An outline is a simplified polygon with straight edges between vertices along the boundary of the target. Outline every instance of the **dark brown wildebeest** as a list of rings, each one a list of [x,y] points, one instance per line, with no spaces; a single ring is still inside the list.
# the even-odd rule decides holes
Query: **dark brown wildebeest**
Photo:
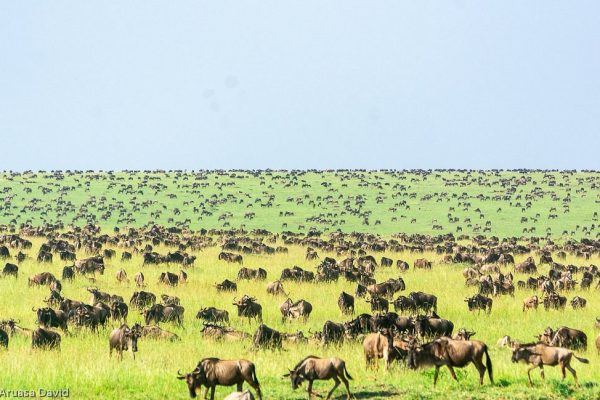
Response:
[[[584,298],[579,296],[575,296],[571,301],[570,303],[572,307],[574,310],[581,309],[585,308],[587,304],[587,300]]]
[[[435,337],[444,336],[451,337],[453,331],[454,325],[450,320],[443,319],[436,315],[432,316],[420,316],[416,317],[415,322],[415,330],[418,335],[422,337]]]
[[[275,296],[276,295],[283,295],[287,296],[287,295],[284,290],[282,282],[278,280],[273,282],[272,282],[267,285],[267,293],[268,293]]]
[[[243,259],[242,255],[231,253],[226,252],[222,252],[218,255],[218,259],[226,261],[226,262],[243,264]]]
[[[72,266],[64,266],[62,272],[62,279],[65,281],[73,281],[75,274],[74,267]]]
[[[456,334],[451,338],[454,340],[468,340],[476,334],[477,333],[473,331],[469,331],[464,328],[460,328]]]
[[[423,258],[421,258],[414,261],[414,268],[429,269],[433,268],[432,267],[432,262],[427,260]]]
[[[129,281],[127,275],[126,271],[123,269],[119,269],[116,274],[116,280],[120,283],[125,283]]]
[[[6,349],[8,348],[9,340],[9,336],[6,331],[4,331],[1,327],[0,329],[0,347],[6,348]]]
[[[142,272],[139,272],[134,275],[134,280],[136,284],[137,287],[143,287],[144,285],[144,280],[145,280],[144,276]]]
[[[91,288],[87,288],[87,291],[91,293],[92,296],[90,302],[92,304],[99,303],[97,302],[102,302],[107,303],[111,301],[111,296],[110,294],[105,292],[101,292],[98,288],[94,287],[89,287]]]
[[[389,304],[388,300],[382,297],[374,296],[376,297],[371,297],[371,299],[366,301],[371,304],[370,305],[372,313],[373,312],[382,312],[387,313],[389,309]]]
[[[280,310],[282,314],[282,320],[284,323],[286,319],[295,319],[302,318],[305,323],[308,320],[313,308],[310,303],[302,299],[294,302],[289,298],[280,306]]]
[[[389,258],[386,257],[382,257],[381,260],[380,265],[383,267],[391,267],[393,264],[393,260]]]
[[[150,307],[156,303],[156,295],[150,292],[141,291],[137,292],[136,290],[133,294],[130,300],[130,305],[137,309],[142,309],[146,307]]]
[[[184,325],[183,324],[183,315],[185,310],[183,306],[173,305],[164,306],[161,304],[155,304],[149,309],[144,311],[143,313],[146,325],[150,325],[150,323],[154,321],[157,324],[161,322],[173,322],[180,326]]]
[[[531,370],[539,367],[541,371],[541,376],[545,381],[544,366],[553,366],[560,365],[563,381],[567,375],[565,369],[569,370],[573,376],[577,385],[579,385],[576,372],[570,365],[573,356],[579,361],[586,364],[590,362],[587,359],[576,356],[573,351],[564,348],[548,346],[539,342],[538,344],[532,344],[520,345],[513,350],[512,358],[512,362],[515,363],[522,361],[532,365],[527,372],[530,385],[533,385],[530,374]]]
[[[135,353],[138,351],[137,344],[138,339],[141,335],[141,328],[138,324],[130,329],[125,323],[118,328],[112,331],[109,336],[109,358],[111,357],[114,349],[118,354],[121,361],[123,358],[123,351],[127,351],[130,346],[134,360],[135,358]]]
[[[176,305],[180,305],[180,301],[179,297],[175,296],[171,296],[164,294],[162,294],[161,297],[161,303],[166,306],[167,305],[175,304]]]
[[[363,298],[365,297],[367,293],[367,287],[361,284],[357,284],[357,287],[355,291],[355,296],[358,297]]]
[[[95,275],[96,271],[101,275],[103,275],[105,268],[103,257],[99,255],[85,259],[75,261],[75,264],[74,264],[76,272],[82,275],[90,275],[88,274]]]
[[[256,376],[255,367],[253,363],[245,359],[235,360],[221,360],[218,358],[206,358],[201,360],[193,371],[183,376],[178,370],[178,379],[186,381],[189,391],[190,397],[193,398],[197,397],[196,391],[203,386],[206,386],[205,395],[205,399],[208,395],[208,390],[211,389],[210,400],[214,400],[216,386],[230,386],[237,385],[237,391],[242,391],[243,383],[246,382],[255,390],[259,400],[262,398],[259,381]]]
[[[68,321],[68,314],[60,310],[55,310],[49,307],[37,309],[33,308],[31,310],[37,313],[37,323],[43,327],[58,328],[62,329],[65,333],[68,329],[67,325]]]
[[[155,325],[149,325],[142,327],[141,332],[141,337],[158,340],[165,340],[174,342],[181,339],[174,333],[164,330],[159,327]]]
[[[421,310],[426,313],[431,312],[437,312],[437,297],[434,295],[422,292],[411,292],[408,297],[412,299],[415,303],[416,309]]]
[[[319,257],[317,253],[314,249],[309,247],[308,249],[307,247],[307,252],[305,258],[307,260],[314,260],[319,258]]]
[[[162,272],[159,277],[159,282],[170,286],[177,286],[179,283],[179,277],[177,274],[166,271],[167,272]]]
[[[554,330],[550,327],[546,328],[542,335],[539,336],[539,340],[545,344],[555,347],[562,347],[574,350],[580,349],[587,350],[587,335],[583,332],[579,330],[563,326]]]
[[[217,291],[237,291],[237,284],[227,279],[226,278],[223,282],[215,285]]]
[[[252,349],[281,349],[282,343],[282,337],[281,333],[261,323],[257,329],[254,335],[252,340],[253,344]]]
[[[245,332],[239,331],[234,329],[230,327],[224,327],[219,325],[208,323],[203,323],[203,327],[200,332],[202,333],[204,337],[213,339],[217,340],[234,341],[238,341],[248,339],[252,337]]]
[[[196,315],[196,319],[200,319],[209,322],[222,322],[229,323],[229,315],[228,311],[224,310],[220,310],[214,307],[209,307],[207,308],[201,308]]]
[[[537,272],[537,268],[533,259],[531,256],[521,263],[516,265],[514,269],[515,269],[515,272],[532,274]]]
[[[57,333],[43,328],[39,328],[32,332],[32,349],[40,348],[41,349],[53,349],[60,350],[61,336]]]
[[[342,292],[339,297],[338,300],[338,306],[343,315],[353,315],[354,313],[354,296],[351,295],[345,292]]]
[[[417,307],[415,302],[413,299],[406,296],[400,296],[393,301],[395,311],[399,311],[403,313],[407,311],[411,315],[417,313]]]
[[[2,275],[5,276],[14,276],[16,279],[18,276],[18,269],[19,269],[17,265],[9,263],[6,263],[4,267],[3,266]]]
[[[370,296],[380,296],[388,298],[392,298],[395,293],[399,291],[405,290],[405,284],[402,278],[396,279],[389,279],[388,281],[378,284],[370,285],[366,288]]]
[[[265,280],[267,277],[267,272],[264,268],[253,269],[244,267],[239,270],[237,278],[239,280]]]
[[[565,308],[567,302],[567,298],[558,294],[555,292],[550,292],[543,298],[544,310],[555,309],[560,310]]]
[[[480,294],[477,294],[473,296],[464,300],[467,303],[469,311],[473,311],[477,310],[479,311],[483,310],[484,312],[491,313],[493,301],[492,299],[487,297]]]
[[[533,295],[533,296],[528,297],[523,300],[523,312],[524,312],[531,309],[536,310],[537,310],[539,303],[539,299],[537,295]]]
[[[127,304],[121,301],[113,301],[110,308],[112,319],[115,321],[121,321],[124,323],[128,322],[127,321],[128,312],[129,310]]]
[[[45,251],[41,251],[38,253],[37,260],[40,263],[47,262],[51,263],[53,258],[53,257],[52,253]]]
[[[447,366],[450,371],[452,378],[458,381],[455,373],[454,368],[463,368],[472,362],[478,370],[480,379],[480,385],[482,385],[486,369],[491,383],[493,383],[492,363],[488,353],[488,348],[486,344],[480,341],[474,340],[454,340],[446,337],[442,337],[419,347],[415,339],[410,342],[408,347],[407,364],[408,367],[414,369],[421,367],[435,366],[434,381],[434,386],[436,385],[440,367]],[[483,364],[483,357],[484,353],[486,357],[486,365]]]
[[[131,253],[127,251],[124,251],[122,252],[121,261],[128,261],[132,259],[132,255]]]
[[[51,290],[50,295],[47,299],[44,300],[49,307],[58,307],[60,304],[64,299],[60,294],[60,293],[54,290]]]
[[[325,345],[334,344],[338,344],[342,342],[344,338],[345,330],[344,325],[340,323],[336,323],[328,320],[324,324],[322,331],[322,343]]]
[[[348,400],[352,397],[349,387],[349,380],[353,379],[347,371],[345,363],[342,359],[336,357],[328,358],[321,358],[313,356],[308,356],[301,361],[283,377],[290,377],[292,388],[294,391],[301,385],[304,380],[308,381],[308,386],[307,388],[309,399],[311,399],[313,395],[312,387],[315,380],[334,380],[334,386],[329,392],[326,399],[330,399],[333,393],[340,383],[340,381],[344,383],[346,390]]]
[[[402,271],[407,271],[409,270],[409,266],[408,262],[401,260],[397,260],[396,263],[397,268],[401,270]]]
[[[252,318],[258,321],[258,322],[262,322],[262,306],[256,302],[256,299],[245,294],[241,299],[233,303],[231,303],[237,307],[238,317],[244,318],[248,318],[249,323]]]
[[[55,276],[52,273],[48,272],[43,272],[29,278],[28,283],[29,286],[38,285],[49,285],[53,282],[57,280]]]

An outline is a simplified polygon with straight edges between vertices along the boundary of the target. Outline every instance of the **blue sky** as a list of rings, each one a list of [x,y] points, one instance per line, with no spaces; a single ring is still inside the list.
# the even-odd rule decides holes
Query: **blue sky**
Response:
[[[308,1],[15,1],[0,1],[0,137],[3,146],[0,169],[285,168],[600,168],[600,2],[596,1]]]

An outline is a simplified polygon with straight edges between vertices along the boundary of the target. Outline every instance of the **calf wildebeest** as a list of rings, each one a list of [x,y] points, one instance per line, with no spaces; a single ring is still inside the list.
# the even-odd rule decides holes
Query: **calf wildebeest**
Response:
[[[138,351],[137,344],[138,339],[141,335],[141,328],[138,324],[131,330],[125,323],[118,328],[112,331],[109,336],[109,357],[111,357],[113,350],[116,350],[121,360],[123,359],[123,351],[127,351],[130,346],[134,360],[135,358],[135,353]]]
[[[228,395],[224,400],[255,400],[255,398],[248,388],[243,392],[234,392]]]
[[[205,399],[207,397],[209,388],[211,391],[210,396],[210,400],[214,400],[216,386],[228,386],[237,385],[237,391],[242,391],[243,382],[246,382],[255,390],[259,400],[262,398],[259,381],[256,376],[255,367],[253,363],[245,359],[235,360],[221,360],[217,358],[206,358],[201,360],[193,371],[183,376],[178,370],[178,379],[186,381],[189,391],[190,397],[194,399],[197,395],[195,391],[204,386],[206,387],[205,394]]]
[[[159,327],[155,325],[149,325],[141,328],[141,337],[150,339],[161,340],[166,340],[174,342],[180,340],[179,336],[174,333],[164,330]]]
[[[16,279],[18,276],[18,269],[19,269],[17,265],[9,263],[6,263],[4,267],[3,266],[2,275],[5,276],[14,276]]]
[[[492,363],[488,353],[488,348],[486,344],[480,341],[474,340],[454,340],[446,337],[442,337],[419,347],[414,339],[410,342],[408,347],[407,364],[409,368],[415,369],[420,367],[435,366],[434,381],[434,386],[436,385],[440,367],[447,366],[453,378],[458,381],[453,367],[462,368],[472,362],[478,370],[480,379],[480,383],[482,386],[486,368],[492,385],[493,383]],[[486,357],[486,365],[483,364],[483,357],[484,353]]]
[[[43,328],[39,328],[32,332],[32,349],[40,348],[41,349],[55,349],[60,350],[61,336],[57,333]]]
[[[154,305],[156,302],[156,297],[153,293],[142,291],[134,292],[130,300],[129,304],[135,308],[140,309]]]
[[[134,275],[134,280],[136,284],[137,287],[143,287],[144,285],[144,280],[145,280],[144,276],[142,272],[139,272]]]
[[[200,319],[209,322],[222,322],[229,323],[229,315],[228,311],[224,310],[220,310],[214,307],[209,307],[207,308],[201,308],[196,315],[196,319]]]
[[[73,280],[75,275],[75,271],[73,266],[64,266],[62,272],[62,279],[65,281],[71,281]]]
[[[127,321],[128,312],[129,310],[127,304],[121,301],[113,301],[110,308],[112,319],[115,321],[121,321],[124,323],[128,322]]]
[[[345,292],[342,292],[338,298],[338,306],[343,315],[353,315],[354,313],[354,296],[351,295]]]
[[[60,310],[55,310],[49,307],[37,309],[33,308],[31,310],[37,313],[37,323],[44,327],[59,328],[66,332],[68,328],[67,326],[68,320],[68,314]]]
[[[275,296],[276,295],[283,295],[287,296],[287,295],[284,290],[283,285],[278,279],[277,281],[271,282],[267,285],[267,293],[268,293]]]
[[[237,291],[237,284],[227,279],[226,278],[223,282],[215,285],[217,291]]]
[[[237,307],[238,317],[244,318],[248,318],[249,322],[252,318],[258,321],[258,322],[262,322],[262,306],[256,302],[256,299],[245,294],[241,299],[231,304]]]
[[[326,399],[330,399],[333,393],[342,380],[345,386],[348,400],[352,397],[349,387],[349,380],[353,379],[348,372],[344,361],[336,357],[328,358],[321,358],[313,356],[308,356],[301,361],[284,376],[290,378],[293,391],[301,385],[304,380],[308,381],[307,391],[310,399],[313,397],[312,387],[315,380],[325,380],[334,379],[334,386],[329,392]]]
[[[183,315],[185,310],[183,306],[173,305],[164,306],[161,304],[155,304],[149,309],[144,311],[143,313],[146,325],[150,325],[151,322],[155,322],[155,324],[159,324],[161,322],[174,322],[181,327],[183,323]]]
[[[8,348],[9,338],[9,334],[8,336],[7,332],[0,328],[0,347],[7,348]]]
[[[282,337],[281,333],[261,323],[253,336],[252,343],[253,341],[253,349],[281,349],[282,341]]]
[[[119,269],[116,274],[116,280],[120,283],[125,283],[129,281],[126,271],[123,269]]]
[[[544,371],[543,367],[560,365],[563,381],[567,375],[565,369],[569,370],[573,376],[577,385],[579,385],[576,372],[570,365],[573,356],[579,361],[586,364],[590,362],[587,359],[576,356],[573,351],[564,348],[548,346],[539,342],[538,344],[529,344],[516,347],[513,351],[512,358],[512,362],[515,363],[522,361],[532,365],[527,372],[530,385],[533,385],[530,374],[531,370],[539,367],[541,371],[541,378],[545,379]]]
[[[171,304],[180,305],[180,301],[179,297],[175,296],[171,296],[164,294],[162,294],[161,297],[161,303],[166,306]]]
[[[544,310],[555,309],[559,310],[565,308],[567,302],[567,298],[556,293],[556,292],[552,292],[544,296],[543,300]]]
[[[539,299],[537,295],[533,295],[533,296],[528,297],[523,300],[523,312],[524,312],[531,309],[536,310],[537,310],[539,303]]]
[[[287,319],[295,319],[302,318],[305,323],[308,320],[313,308],[310,303],[302,299],[294,302],[289,298],[280,306],[280,310],[282,314],[282,321],[285,321]]]
[[[493,300],[480,294],[477,294],[473,296],[464,300],[467,303],[469,311],[473,311],[477,310],[479,311],[483,310],[484,312],[491,313],[492,308]]]
[[[388,370],[390,362],[395,359],[399,359],[404,358],[405,354],[404,345],[400,340],[394,340],[393,334],[391,329],[382,329],[381,332],[372,333],[366,336],[363,341],[363,349],[365,358],[366,370],[374,366],[378,370],[378,358],[384,358],[385,369]]]

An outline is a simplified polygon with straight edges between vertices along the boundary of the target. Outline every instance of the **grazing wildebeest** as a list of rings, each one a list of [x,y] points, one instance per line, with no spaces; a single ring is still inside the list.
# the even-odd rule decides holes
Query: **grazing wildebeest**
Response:
[[[90,303],[94,304],[100,302],[105,302],[107,303],[111,301],[111,296],[110,294],[105,292],[101,292],[98,288],[94,287],[90,287],[92,288],[87,288],[87,291],[91,293],[92,297],[91,298]]]
[[[412,298],[405,296],[400,296],[395,300],[393,301],[394,309],[395,311],[399,311],[403,313],[407,311],[411,314],[417,314],[417,309],[416,302]]]
[[[109,336],[109,357],[111,357],[114,349],[118,354],[121,361],[123,358],[123,351],[127,351],[130,345],[134,360],[135,358],[135,353],[138,351],[137,344],[138,339],[141,335],[141,327],[137,325],[130,329],[125,323],[118,328],[112,331]]]
[[[537,310],[539,303],[539,299],[537,295],[533,295],[533,296],[528,297],[523,300],[523,312],[524,312],[531,309],[536,310]]]
[[[8,348],[9,338],[9,334],[8,336],[7,332],[0,328],[0,347]]]
[[[371,297],[371,299],[366,302],[370,303],[370,307],[372,312],[382,312],[387,313],[389,309],[389,304],[388,300],[382,297]]]
[[[245,294],[241,299],[236,302],[231,303],[237,307],[238,317],[244,318],[242,317],[248,318],[249,322],[252,318],[258,321],[258,322],[262,322],[262,306],[256,302],[256,299]]]
[[[120,283],[125,283],[129,281],[126,271],[123,269],[119,269],[116,274],[116,280]]]
[[[214,400],[216,386],[228,386],[237,385],[237,391],[242,391],[244,382],[246,382],[255,390],[259,400],[262,398],[259,381],[256,376],[255,367],[253,363],[245,359],[233,360],[221,360],[217,358],[206,358],[201,360],[193,371],[183,376],[178,370],[178,379],[186,381],[189,391],[190,397],[194,399],[197,395],[195,391],[204,386],[206,387],[205,394],[205,399],[207,397],[209,388],[211,391],[210,400]]]
[[[128,261],[132,259],[132,255],[131,253],[127,251],[124,251],[122,252],[121,261]]]
[[[267,272],[264,268],[253,269],[244,267],[239,270],[237,280],[265,280],[267,277]]]
[[[328,345],[332,343],[337,344],[342,342],[344,337],[345,332],[345,328],[343,324],[327,320],[324,324],[322,332],[322,341],[324,345]]]
[[[243,259],[242,255],[231,253],[225,252],[221,252],[218,257],[219,260],[223,260],[227,262],[243,264]]]
[[[129,304],[135,308],[140,309],[154,305],[156,302],[156,297],[153,293],[142,291],[134,292],[130,300]]]
[[[433,268],[432,267],[432,262],[427,260],[423,258],[422,258],[414,261],[414,268],[429,269]]]
[[[583,332],[579,330],[563,326],[554,330],[548,326],[542,335],[540,335],[539,340],[550,346],[568,348],[573,350],[582,349],[585,351],[587,348],[587,335]]]
[[[214,307],[209,307],[207,308],[201,308],[196,315],[196,319],[200,319],[209,322],[222,322],[229,323],[229,315],[228,311],[224,310],[220,310]]]
[[[272,295],[283,295],[287,296],[287,295],[284,290],[283,285],[278,279],[277,281],[271,282],[267,285],[267,293],[271,294]]]
[[[358,297],[362,298],[366,296],[367,292],[367,287],[361,284],[357,284],[357,287],[355,291],[355,296]]]
[[[389,258],[386,257],[382,257],[381,260],[380,265],[383,267],[391,267],[393,264],[393,260]]]
[[[43,272],[29,278],[28,282],[29,286],[38,285],[48,285],[57,280],[56,278],[52,273],[48,272]]]
[[[440,367],[447,366],[453,378],[458,381],[453,367],[462,368],[472,362],[478,370],[480,379],[480,383],[482,386],[486,368],[492,385],[493,383],[492,363],[488,353],[488,348],[486,344],[480,341],[474,340],[454,340],[447,337],[442,337],[419,347],[415,339],[410,342],[408,347],[407,364],[408,367],[414,369],[421,367],[435,366],[434,381],[434,386],[436,385]],[[486,365],[483,364],[483,357],[484,353],[486,357]]]
[[[310,303],[302,299],[294,302],[289,298],[280,306],[280,310],[282,314],[282,320],[284,321],[287,319],[295,319],[302,318],[305,323],[308,320],[313,308]]]
[[[43,328],[39,328],[32,332],[32,349],[40,348],[41,349],[55,349],[60,350],[61,336],[57,333]]]
[[[179,277],[177,274],[166,271],[167,272],[162,272],[159,277],[159,282],[170,286],[177,286],[179,283]]]
[[[405,290],[405,284],[402,278],[396,279],[390,279],[385,282],[368,286],[367,291],[371,297],[379,296],[389,298],[391,298],[396,292],[400,291]]]
[[[17,265],[9,263],[6,263],[4,267],[3,266],[2,275],[5,276],[14,276],[16,279],[18,276],[18,269],[19,269]]]
[[[421,310],[426,313],[431,311],[436,313],[437,309],[437,298],[435,295],[424,293],[425,292],[411,292],[408,297],[412,299],[415,303],[417,310]]]
[[[473,296],[464,300],[467,303],[469,311],[473,311],[477,310],[479,311],[483,310],[484,312],[491,313],[493,301],[492,299],[487,297],[480,294],[477,294]]]
[[[389,367],[389,363],[393,357],[393,353],[397,350],[394,347],[394,340],[391,329],[382,329],[380,332],[368,334],[363,341],[363,349],[365,358],[366,368],[367,369],[374,367],[378,370],[378,359],[383,357],[386,371]]]
[[[174,322],[181,327],[183,323],[183,315],[185,310],[183,306],[173,305],[164,306],[161,304],[155,304],[149,309],[144,311],[143,313],[146,325],[150,325],[150,323],[154,321],[157,325],[161,322]]]
[[[159,327],[155,325],[150,325],[142,327],[141,332],[141,337],[148,338],[148,339],[165,340],[172,341],[172,342],[180,340],[179,336],[174,333],[164,330]]]
[[[282,341],[282,337],[281,333],[261,323],[253,336],[253,348],[256,349],[262,348],[267,349],[281,349]]]
[[[351,295],[345,292],[342,292],[339,297],[338,300],[338,306],[343,315],[353,315],[354,313],[354,296]]]
[[[334,386],[329,392],[326,399],[330,399],[333,393],[340,383],[340,381],[344,383],[346,390],[348,400],[352,397],[349,387],[349,380],[353,379],[348,372],[344,361],[337,357],[327,358],[321,358],[313,356],[308,356],[301,361],[284,376],[290,378],[293,391],[301,385],[304,380],[308,381],[307,391],[310,399],[313,397],[312,387],[315,380],[325,380],[334,379]]]
[[[563,381],[567,375],[565,369],[569,370],[573,376],[577,385],[579,385],[576,372],[570,365],[573,356],[579,361],[586,364],[590,362],[587,359],[576,356],[573,351],[564,348],[548,346],[539,342],[538,344],[532,344],[520,345],[513,350],[512,358],[512,362],[515,363],[522,361],[532,365],[527,372],[530,385],[533,385],[530,374],[531,370],[539,367],[541,371],[541,378],[545,379],[544,371],[543,367],[560,365]]]
[[[575,296],[571,301],[570,303],[572,307],[574,310],[581,309],[585,308],[587,304],[587,300],[584,298],[579,296]]]
[[[121,301],[113,301],[111,305],[110,312],[111,310],[111,315],[114,321],[121,321],[124,323],[128,322],[127,321],[128,312],[129,310],[127,304]]]
[[[237,291],[237,284],[227,279],[226,278],[223,282],[215,285],[217,291]]]
[[[144,285],[144,280],[145,280],[144,276],[142,272],[139,272],[134,275],[134,280],[136,284],[137,287],[143,287]]]
[[[440,318],[436,315],[432,316],[418,316],[415,320],[415,329],[417,334],[422,337],[437,336],[446,336],[451,337],[453,331],[454,325],[451,321],[444,319]]]
[[[73,266],[64,266],[62,272],[62,279],[65,281],[71,281],[73,280],[75,275],[75,271]]]
[[[180,301],[179,297],[175,296],[171,296],[164,294],[161,295],[161,300],[162,304],[166,306],[171,304],[180,305]]]

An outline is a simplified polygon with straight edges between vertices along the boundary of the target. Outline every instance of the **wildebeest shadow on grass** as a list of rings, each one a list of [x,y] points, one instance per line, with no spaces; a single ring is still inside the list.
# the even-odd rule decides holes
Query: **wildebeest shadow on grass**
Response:
[[[352,393],[356,399],[372,399],[379,398],[383,399],[392,396],[397,396],[401,393],[395,391],[385,390],[363,390],[359,391],[353,392]],[[345,394],[339,398],[345,399]]]

